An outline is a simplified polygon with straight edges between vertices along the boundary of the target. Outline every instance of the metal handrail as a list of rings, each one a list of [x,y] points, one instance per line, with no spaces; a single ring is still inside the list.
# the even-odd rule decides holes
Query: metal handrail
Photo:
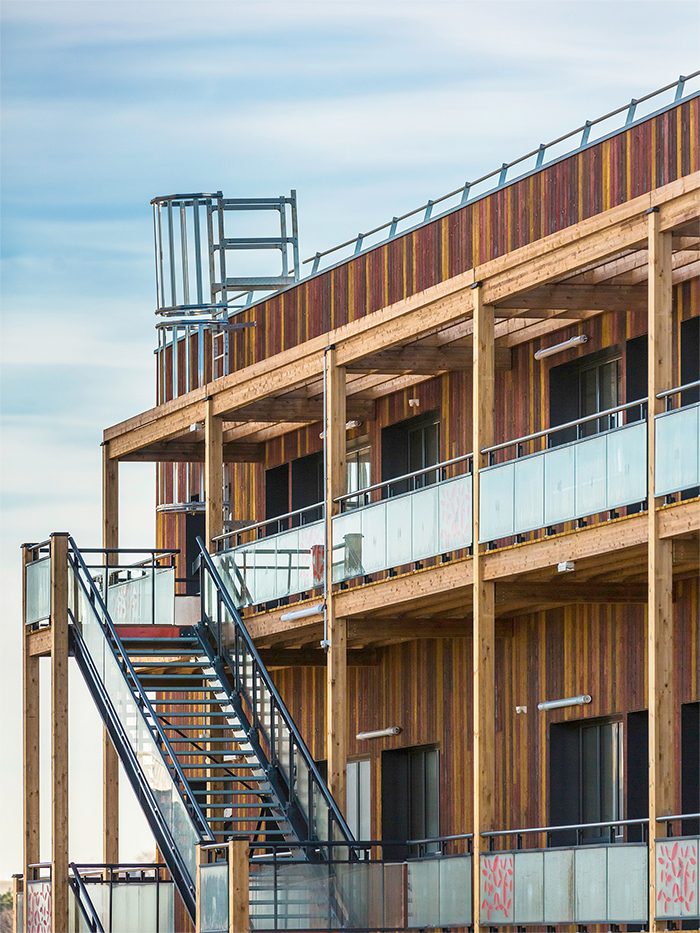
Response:
[[[322,502],[318,503],[272,517],[256,523],[245,526],[212,538],[212,541],[224,540],[233,536],[241,534],[296,516],[319,508],[323,509],[326,505]]]
[[[104,929],[81,876],[78,867],[75,862],[69,862],[69,869],[73,874],[73,879],[78,890],[76,891],[78,904],[91,932],[92,933],[104,933]]]
[[[521,835],[572,830],[580,830],[596,828],[605,828],[626,825],[637,825],[648,824],[649,818],[638,818],[636,819],[627,819],[611,820],[602,822],[539,827],[508,830],[490,831],[480,833],[481,836],[490,838],[494,837],[516,835]]]
[[[587,422],[594,421],[609,415],[648,403],[648,398],[643,398],[616,407],[601,411],[589,416],[587,416],[558,425],[553,426],[547,429],[527,435],[502,443],[493,446],[481,448],[481,454],[487,454],[500,450],[525,442],[549,435]]]
[[[690,814],[681,814],[666,816],[662,816],[656,817],[656,822],[668,822],[677,820],[696,819],[700,819],[700,813],[692,813]]]
[[[69,544],[76,561],[85,574],[93,597],[93,610],[95,599],[102,613],[102,621],[110,636],[108,640],[115,659],[122,669],[126,668],[131,678],[131,686],[138,694],[138,700],[143,710],[147,711],[160,741],[160,748],[166,751],[172,762],[172,768],[181,783],[177,790],[181,794],[181,788],[189,788],[188,783],[148,697],[123,646],[103,600],[72,537],[69,536]],[[195,799],[188,794],[183,803],[188,811],[199,825],[198,830],[205,837],[211,838],[211,831]],[[85,590],[85,582],[79,577],[79,581]],[[119,657],[115,648],[119,650]]]
[[[683,391],[700,386],[700,379],[695,381],[660,393],[656,395],[656,399],[660,399],[677,394]]]
[[[498,176],[497,188],[505,185],[508,170],[536,156],[536,163],[533,171],[537,171],[544,167],[544,155],[546,151],[564,141],[581,133],[580,145],[563,155],[569,156],[576,152],[600,142],[600,138],[590,141],[590,132],[592,127],[626,110],[628,115],[625,125],[615,132],[628,128],[633,125],[635,112],[638,105],[675,87],[677,91],[672,106],[682,100],[685,83],[699,75],[699,70],[685,76],[681,75],[679,79],[638,99],[633,98],[630,102],[592,121],[587,121],[581,126],[546,144],[542,144],[537,148],[509,163],[504,163],[498,168],[482,176],[473,182],[469,182],[436,199],[430,200],[417,208],[327,250],[317,253],[305,260],[302,264],[313,262],[312,275],[317,272],[321,258],[355,243],[355,253],[360,253],[364,239],[390,227],[388,239],[392,239],[396,234],[397,224],[424,211],[424,223],[435,218],[431,212],[434,206],[462,193],[460,207],[468,202],[470,189],[493,177]],[[636,122],[648,119],[653,115],[649,113]],[[402,230],[399,235],[405,234],[408,230]],[[478,197],[486,197],[487,192]],[[518,179],[509,179],[510,183]]]
[[[370,492],[417,476],[426,474],[473,457],[473,453],[469,453],[464,455],[431,465],[431,466],[395,477],[357,490],[343,495],[333,499],[334,502],[340,503],[349,499],[353,499]]]
[[[348,841],[352,840],[352,833],[321,775],[314,760],[260,657],[252,639],[239,614],[201,538],[196,537],[202,560],[202,569],[207,571],[215,585],[220,598],[234,622],[237,631],[242,638],[248,652],[257,668],[257,672],[275,705],[275,715],[281,718],[295,742],[298,751],[320,792],[331,814]],[[220,633],[212,632],[217,640],[218,651],[233,671],[235,663],[221,642]],[[253,702],[253,716],[257,718],[256,704]],[[205,586],[200,589],[204,595]]]

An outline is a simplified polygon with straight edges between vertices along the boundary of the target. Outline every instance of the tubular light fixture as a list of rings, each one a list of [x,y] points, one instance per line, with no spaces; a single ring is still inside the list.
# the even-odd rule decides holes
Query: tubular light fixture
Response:
[[[587,335],[578,335],[568,340],[550,347],[539,350],[535,352],[534,357],[536,360],[540,360],[576,346],[586,343],[589,339]]]
[[[589,704],[592,700],[591,696],[586,694],[573,697],[542,702],[538,704],[538,710],[549,710],[573,706]]]
[[[314,615],[322,615],[324,611],[324,604],[318,604],[318,605],[288,612],[281,615],[280,618],[281,621],[291,621],[308,617]]]
[[[402,732],[402,728],[397,726],[392,726],[384,729],[373,731],[361,732],[356,734],[356,740],[365,740],[386,737],[397,735]]]

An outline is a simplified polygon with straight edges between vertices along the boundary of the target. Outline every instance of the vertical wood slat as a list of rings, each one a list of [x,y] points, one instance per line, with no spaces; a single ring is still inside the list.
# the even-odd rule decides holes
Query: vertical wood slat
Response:
[[[212,553],[216,551],[216,546],[212,539],[223,532],[223,423],[221,418],[213,415],[213,397],[208,397],[206,401],[205,440],[205,471],[206,541],[207,549]]]
[[[68,633],[68,534],[54,533],[51,537],[51,791],[51,831],[52,929],[56,931],[68,930],[68,898],[69,894],[68,877]]]
[[[248,842],[244,839],[232,840],[228,844],[228,862],[229,874],[228,878],[229,896],[229,933],[249,933],[249,873]]]
[[[340,509],[334,500],[346,491],[346,369],[336,365],[335,347],[326,349],[325,362],[325,419],[324,430],[325,456],[325,531],[326,549],[324,567],[326,586],[326,611],[327,667],[326,750],[328,765],[328,785],[340,808],[345,813],[346,795],[346,772],[348,732],[347,711],[347,676],[346,621],[336,618],[332,588],[333,578],[332,518]]]
[[[660,539],[657,508],[663,501],[654,498],[656,437],[655,416],[664,410],[664,400],[656,397],[659,393],[672,387],[672,334],[671,233],[661,233],[658,210],[649,214],[648,333],[649,337],[648,372],[648,522],[648,604],[647,619],[649,731],[649,828],[650,866],[655,865],[655,839],[658,817],[674,812],[675,775],[674,770],[673,613],[672,590],[672,539]],[[654,918],[656,906],[655,871],[650,869],[649,895],[650,918]],[[654,921],[650,919],[650,930],[659,929]]]
[[[474,816],[473,865],[474,930],[478,933],[482,928],[479,920],[481,832],[493,828],[495,793],[495,721],[494,717],[495,675],[494,655],[495,647],[495,583],[483,579],[483,545],[479,545],[480,531],[480,472],[488,463],[488,456],[481,455],[481,449],[492,444],[494,415],[494,307],[484,304],[482,288],[477,286],[474,299],[473,428],[474,469],[473,474],[473,662],[473,812]]]
[[[27,599],[26,589],[27,583],[26,565],[31,559],[32,549],[24,545],[23,550],[22,581],[23,670],[23,863],[24,891],[29,891],[26,882],[30,876],[28,866],[38,862],[40,857],[40,781],[39,768],[40,764],[39,741],[39,657],[29,655],[28,634],[25,623]]]
[[[103,788],[102,801],[103,823],[103,862],[107,864],[119,863],[119,760],[106,728],[103,726]],[[102,486],[102,546],[106,549],[116,549],[119,545],[119,462],[111,458],[109,452],[109,443],[105,442],[102,447],[103,455]],[[113,555],[105,554],[105,563],[109,565],[118,562]]]

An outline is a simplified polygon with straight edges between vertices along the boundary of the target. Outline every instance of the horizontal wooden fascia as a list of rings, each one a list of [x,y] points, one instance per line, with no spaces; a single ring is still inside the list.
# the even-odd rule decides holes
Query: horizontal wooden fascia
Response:
[[[327,653],[321,649],[307,648],[273,648],[259,649],[259,655],[267,668],[282,667],[301,667],[315,666],[326,667],[327,659]],[[378,662],[378,655],[375,649],[349,649],[346,654],[348,666],[376,666]]]
[[[133,462],[205,462],[205,448],[204,441],[196,441],[190,442],[174,440],[160,442],[138,450],[122,457],[122,461]],[[228,463],[239,462],[245,463],[252,462],[263,462],[265,455],[265,445],[261,443],[235,442],[223,444],[223,460]]]
[[[430,374],[444,371],[471,370],[473,363],[473,352],[471,347],[447,348],[423,347],[409,347],[384,351],[349,363],[347,367],[348,372],[360,372],[399,373],[408,372]],[[506,371],[512,369],[512,355],[509,347],[495,347],[495,364],[497,370]]]
[[[501,308],[526,308],[530,310],[549,310],[566,309],[570,311],[588,311],[592,310],[633,312],[647,310],[647,287],[640,285],[612,285],[600,284],[596,285],[560,283],[539,286],[523,294],[503,300],[497,304],[497,311]]]

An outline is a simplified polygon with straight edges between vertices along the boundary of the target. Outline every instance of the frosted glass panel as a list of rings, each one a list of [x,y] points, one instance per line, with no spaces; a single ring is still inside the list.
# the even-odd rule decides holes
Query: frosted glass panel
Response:
[[[648,914],[648,891],[647,880],[648,850],[646,846],[615,845],[608,849],[607,879],[608,891],[608,921],[615,923],[630,922],[634,921],[645,922]]]
[[[700,405],[696,405],[661,415],[655,419],[656,439],[655,481],[655,495],[660,496],[683,490],[700,484]]]
[[[643,501],[646,497],[647,479],[646,447],[647,435],[647,426],[645,422],[640,422],[632,426],[607,434],[607,493],[609,510],[622,505]]]
[[[576,850],[575,855],[576,917],[579,922],[586,922],[605,921],[607,917],[607,900],[606,893],[607,871],[607,849],[603,847],[583,847]]]
[[[581,516],[593,514],[607,510],[607,479],[606,475],[607,441],[606,435],[602,434],[575,445],[576,495],[576,512]]]
[[[666,840],[657,840],[656,845],[655,865],[657,898],[657,918],[669,918],[694,917],[700,912],[698,868],[700,837],[686,837]],[[683,879],[683,893],[679,889],[679,879]]]
[[[515,496],[514,511],[514,528],[520,531],[535,529],[542,527],[544,520],[544,455],[540,454],[514,461],[514,492]]]
[[[29,624],[49,618],[51,610],[51,590],[50,586],[51,572],[51,560],[49,556],[26,566],[26,606],[25,623]]]
[[[545,509],[544,513],[545,525],[552,525],[568,520],[575,515],[575,501],[574,490],[575,482],[574,473],[575,455],[572,445],[548,451],[545,458]]]
[[[400,566],[411,562],[412,545],[411,538],[411,497],[406,496],[396,499],[387,499],[386,504],[386,548],[387,565],[391,567]]]
[[[200,869],[201,898],[200,905],[200,925],[201,933],[227,933],[229,927],[228,918],[228,866],[225,862],[221,864],[203,864]]]
[[[439,905],[440,901],[439,882],[440,861],[436,859],[421,861],[409,861],[407,864],[408,928],[414,928],[439,926]]]
[[[438,551],[438,512],[439,490],[435,484],[410,496],[412,512],[412,550],[411,559],[414,561],[424,557],[434,556]]]
[[[515,918],[519,923],[532,922],[543,922],[544,918],[544,852],[515,852],[515,882],[514,889],[515,911]]]
[[[382,502],[362,510],[360,514],[362,523],[362,565],[365,573],[370,573],[387,567],[386,538],[386,514],[387,502]]]
[[[440,902],[439,925],[443,926],[465,926],[471,923],[471,901],[472,883],[471,872],[472,858],[468,855],[440,859]]]
[[[151,933],[158,929],[156,888],[156,884],[142,884],[129,883],[114,886],[112,893],[112,933]]]
[[[480,519],[480,541],[489,541],[508,536],[514,534],[514,463],[511,462],[483,470],[481,474]]]
[[[544,919],[546,923],[559,923],[572,922],[574,918],[574,850],[555,851],[544,852],[545,901]]]
[[[106,603],[109,614],[115,624],[134,625],[144,625],[155,624],[168,625],[174,623],[175,568],[158,568],[155,572],[155,588],[153,574],[149,569],[142,573],[138,572],[128,580],[121,580],[108,586]]]

